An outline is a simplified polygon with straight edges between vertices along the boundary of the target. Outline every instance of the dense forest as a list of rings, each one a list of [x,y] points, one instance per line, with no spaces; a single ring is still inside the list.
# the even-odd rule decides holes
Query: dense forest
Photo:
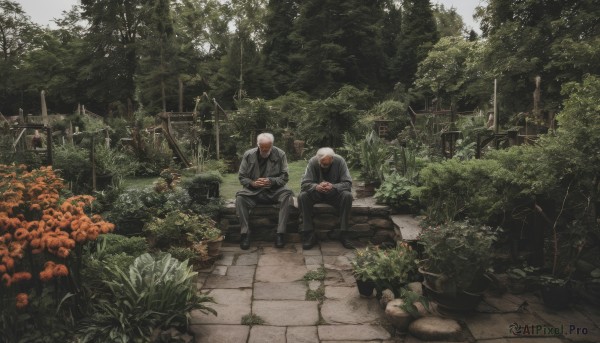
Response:
[[[56,30],[34,24],[16,1],[0,0],[0,113],[14,116],[20,107],[27,113],[40,113],[40,91],[44,89],[50,113],[72,113],[79,103],[102,115],[127,117],[138,110],[152,115],[160,111],[194,110],[194,99],[204,93],[232,110],[240,98],[273,100],[291,94],[300,94],[309,99],[325,99],[347,86],[370,92],[375,102],[394,100],[421,109],[434,98],[437,106],[460,110],[489,109],[494,80],[498,81],[498,103],[501,112],[510,113],[532,111],[536,77],[541,76],[541,111],[557,112],[562,101],[561,84],[570,81],[581,81],[585,74],[598,74],[600,66],[600,7],[595,0],[565,0],[529,1],[490,0],[475,12],[481,24],[481,35],[465,31],[462,19],[454,9],[432,4],[427,0],[379,0],[375,1],[291,0],[84,0],[56,21]]]

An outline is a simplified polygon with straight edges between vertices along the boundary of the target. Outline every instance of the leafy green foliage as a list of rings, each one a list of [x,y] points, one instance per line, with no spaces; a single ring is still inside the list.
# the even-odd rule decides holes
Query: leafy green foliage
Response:
[[[421,170],[420,179],[422,184],[415,195],[426,209],[428,218],[431,223],[439,223],[464,218],[474,218],[485,222],[495,215],[503,213],[507,208],[507,203],[516,199],[518,194],[514,190],[514,179],[511,171],[505,168],[495,160],[478,160],[460,161],[452,159],[439,163],[431,163]]]
[[[193,310],[199,310],[204,313],[216,314],[215,310],[205,305],[209,302],[214,302],[209,296],[197,293],[194,283],[195,274],[186,262],[179,262],[168,254],[154,257],[149,254],[143,254],[134,260],[126,271],[118,268],[111,270],[112,278],[104,281],[110,290],[110,297],[99,299],[93,306],[93,314],[83,322],[79,333],[83,342],[111,341],[116,342],[148,341],[155,329],[163,329],[173,326],[180,328],[186,328],[189,321],[189,312]]]
[[[403,300],[403,304],[399,306],[402,310],[408,313],[415,318],[421,317],[421,314],[415,304],[417,302],[421,303],[426,311],[430,310],[429,306],[429,302],[428,298],[418,293],[403,287],[400,291],[399,298]]]
[[[305,300],[310,301],[317,301],[322,302],[325,298],[325,287],[321,284],[317,289],[313,290],[311,289],[307,289],[305,297]]]
[[[257,325],[262,325],[265,323],[264,319],[259,316],[255,314],[247,314],[242,317],[242,319],[241,324],[250,326]]]
[[[215,221],[208,217],[197,215],[176,210],[168,213],[164,218],[155,218],[144,227],[144,231],[155,246],[162,249],[171,246],[189,246],[196,242],[204,240],[214,240],[223,235],[216,225]]]
[[[356,250],[356,256],[351,262],[355,278],[365,281],[370,280],[374,281],[378,290],[389,289],[397,291],[401,288],[401,286],[416,279],[416,263],[417,253],[410,246],[405,243],[399,243],[396,247],[388,249],[383,249],[371,247]]]
[[[496,239],[496,233],[489,227],[466,221],[460,222],[450,222],[425,229],[420,236],[419,244],[423,246],[423,253],[426,259],[421,263],[426,272],[440,274],[438,279],[439,285],[429,285],[449,290],[468,289],[476,278],[483,274],[491,266],[492,258],[490,252],[493,243]]]
[[[391,175],[387,176],[385,180],[377,190],[374,196],[378,202],[389,205],[395,208],[406,209],[414,208],[416,204],[416,199],[411,195],[416,186],[405,177],[397,173],[392,173]]]
[[[303,280],[308,281],[323,281],[326,277],[326,272],[325,268],[321,267],[320,268],[308,272],[304,275]]]

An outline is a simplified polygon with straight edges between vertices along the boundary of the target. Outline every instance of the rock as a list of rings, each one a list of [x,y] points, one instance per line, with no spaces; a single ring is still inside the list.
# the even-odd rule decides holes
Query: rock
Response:
[[[455,320],[436,317],[424,317],[411,322],[408,328],[409,333],[421,340],[426,341],[445,341],[460,340],[462,335],[461,328],[459,324]]]
[[[382,218],[376,218],[368,220],[368,223],[372,226],[376,228],[383,229],[391,229],[393,228],[393,224],[390,220]]]
[[[394,293],[390,289],[386,289],[382,291],[382,294],[380,300],[379,300],[382,307],[383,308],[385,309],[388,303],[393,300],[395,299]]]
[[[386,316],[389,322],[398,330],[402,332],[406,332],[410,324],[414,319],[409,313],[404,311],[400,306],[404,304],[403,299],[394,299],[387,303],[385,311]]]
[[[407,285],[407,289],[416,293],[420,295],[423,295],[422,287],[422,283],[420,282],[412,282]]]

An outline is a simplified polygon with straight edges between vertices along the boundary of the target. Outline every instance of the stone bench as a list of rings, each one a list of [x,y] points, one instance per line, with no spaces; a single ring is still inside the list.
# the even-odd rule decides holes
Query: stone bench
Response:
[[[392,242],[397,239],[392,220],[390,219],[391,209],[387,206],[376,204],[373,198],[354,199],[349,220],[349,232],[351,238],[376,244],[387,241]],[[274,241],[279,209],[277,205],[258,205],[251,211],[249,222],[253,240]],[[326,233],[330,230],[339,228],[339,217],[334,208],[326,204],[315,204],[313,221],[317,235],[319,239],[326,239]],[[240,225],[235,210],[235,204],[232,199],[226,203],[219,216],[218,224],[220,229],[224,232],[227,241],[238,242],[240,237]],[[295,196],[291,208],[286,232],[288,242],[301,242],[299,231],[302,221]]]

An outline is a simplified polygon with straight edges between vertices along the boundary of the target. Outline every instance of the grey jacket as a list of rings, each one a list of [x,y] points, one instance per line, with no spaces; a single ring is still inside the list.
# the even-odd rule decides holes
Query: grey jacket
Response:
[[[251,186],[252,182],[260,177],[260,173],[257,153],[258,147],[246,151],[243,156],[239,170],[239,181],[244,188],[236,193],[239,195],[256,195],[263,191],[275,193],[280,190],[287,189],[286,185],[289,179],[287,159],[284,151],[274,146],[273,146],[267,162],[266,175],[271,182],[271,187],[267,188],[255,188]]]
[[[331,165],[331,169],[329,174],[331,178],[330,182],[332,183],[334,188],[339,192],[344,191],[351,191],[352,183],[352,179],[345,160],[340,155],[335,155]],[[315,189],[320,182],[324,181],[319,162],[316,156],[313,156],[309,161],[302,179],[301,182],[301,191],[310,191]]]

